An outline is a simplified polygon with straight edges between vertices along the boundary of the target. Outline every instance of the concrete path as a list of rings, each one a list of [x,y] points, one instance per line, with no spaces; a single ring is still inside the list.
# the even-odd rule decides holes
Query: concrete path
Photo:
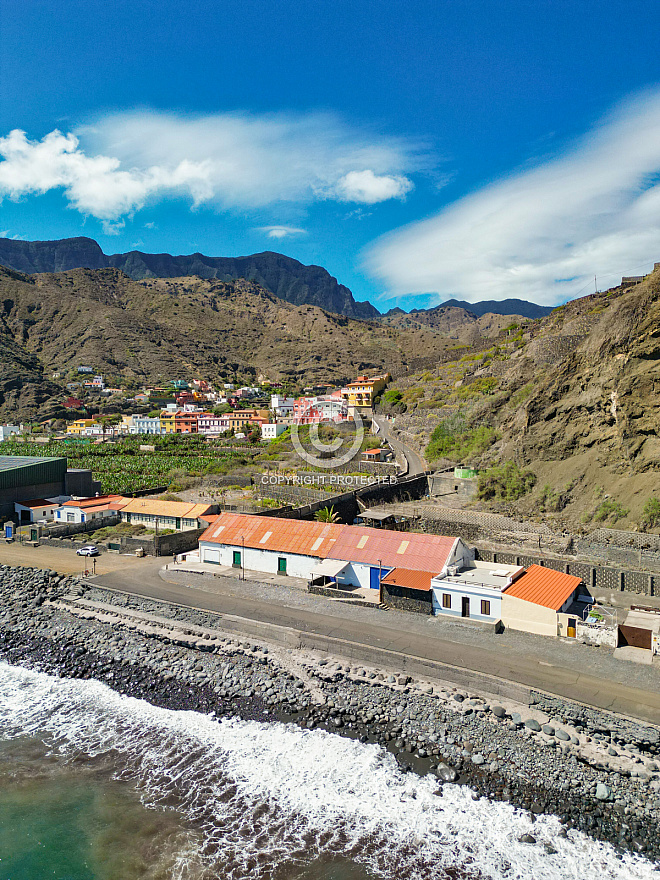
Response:
[[[332,646],[365,663],[370,656],[375,661],[410,669],[408,659],[413,658],[419,668],[442,664],[465,673],[474,673],[474,690],[485,687],[486,677],[509,681],[660,725],[660,676],[656,667],[649,668],[616,661],[605,651],[562,641],[511,633],[497,637],[485,631],[464,628],[444,629],[437,619],[403,612],[374,610],[325,602],[320,597],[300,596],[298,591],[284,589],[280,598],[276,588],[263,586],[261,594],[249,595],[249,585],[236,579],[189,575],[179,576],[167,572],[167,581],[155,570],[137,566],[96,578],[97,584],[142,596],[181,604],[231,616],[233,628],[240,629],[242,619],[247,634],[254,634],[254,625],[273,625],[300,633],[306,646]],[[601,669],[615,674],[605,675]]]

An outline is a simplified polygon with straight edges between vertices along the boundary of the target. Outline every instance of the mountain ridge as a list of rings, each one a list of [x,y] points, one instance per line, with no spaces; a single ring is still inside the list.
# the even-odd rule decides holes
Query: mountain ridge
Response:
[[[280,298],[295,305],[314,305],[337,314],[360,319],[375,319],[381,314],[370,302],[356,302],[351,291],[322,267],[314,265],[306,266],[293,258],[271,251],[239,257],[210,257],[197,253],[187,255],[151,254],[135,250],[126,253],[106,255],[94,239],[81,236],[50,241],[28,241],[0,238],[0,264],[25,274],[62,272],[80,268],[89,269],[117,268],[134,280],[149,278],[175,278],[197,275],[202,278],[229,281],[241,278],[254,282]]]

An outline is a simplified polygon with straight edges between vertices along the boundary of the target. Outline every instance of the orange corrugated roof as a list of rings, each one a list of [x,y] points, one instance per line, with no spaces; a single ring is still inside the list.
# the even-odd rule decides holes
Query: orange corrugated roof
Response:
[[[411,570],[431,572],[435,575],[441,571],[450,557],[453,548],[458,539],[453,537],[419,534],[367,527],[349,526],[341,535],[329,556],[341,559],[375,565],[380,561],[382,566],[394,568],[401,567]]]
[[[312,556],[323,559],[327,556],[341,534],[348,526],[311,521],[297,520],[223,512],[218,519],[200,536],[200,541],[247,547]]]
[[[535,564],[529,567],[525,572],[504,591],[503,596],[517,598],[558,611],[571,596],[582,581],[581,577],[574,576]]]
[[[92,507],[109,506],[113,504],[127,500],[122,497],[124,496],[113,494],[111,495],[106,495],[67,501],[62,506],[76,507],[77,508],[86,509]]]
[[[430,591],[433,572],[411,570],[402,568],[395,568],[387,576],[380,579],[383,584],[399,586],[422,591]]]
[[[196,518],[208,512],[213,505],[203,504],[193,504],[186,502],[177,502],[145,498],[127,499],[127,503],[121,509],[128,513],[140,513],[155,516],[171,516],[181,518]]]

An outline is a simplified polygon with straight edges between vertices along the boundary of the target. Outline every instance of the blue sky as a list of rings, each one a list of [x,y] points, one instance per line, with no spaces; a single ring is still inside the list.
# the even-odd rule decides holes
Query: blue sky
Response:
[[[325,267],[360,298],[382,307],[428,305],[452,296],[473,301],[514,296],[552,304],[591,289],[594,273],[604,289],[621,275],[647,271],[660,256],[660,74],[656,41],[660,10],[654,2],[528,2],[465,0],[350,2],[169,2],[73,0],[0,0],[0,233],[34,240],[89,234],[109,253],[130,250],[237,255],[272,249]]]

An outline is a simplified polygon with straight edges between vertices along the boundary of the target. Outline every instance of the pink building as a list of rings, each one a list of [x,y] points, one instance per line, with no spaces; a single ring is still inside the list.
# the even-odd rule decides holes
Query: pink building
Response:
[[[295,424],[313,424],[323,422],[340,422],[349,420],[348,408],[342,397],[340,390],[327,395],[312,397],[301,397],[294,400],[293,413],[293,419]]]

